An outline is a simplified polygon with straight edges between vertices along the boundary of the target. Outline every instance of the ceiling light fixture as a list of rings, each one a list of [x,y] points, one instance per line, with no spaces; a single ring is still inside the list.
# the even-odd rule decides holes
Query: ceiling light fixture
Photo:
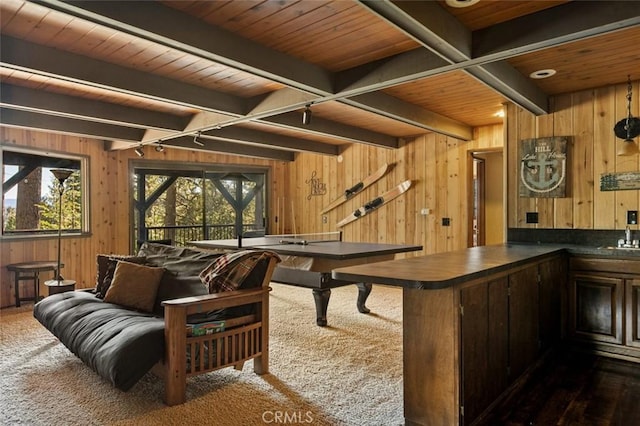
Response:
[[[311,122],[312,112],[310,108],[311,104],[307,104],[305,107],[305,109],[302,116],[302,123],[305,125],[309,125]]]
[[[556,70],[554,69],[544,69],[536,71],[535,71],[530,74],[529,77],[533,79],[543,79],[548,78],[556,74]]]
[[[456,8],[462,8],[471,6],[479,2],[481,0],[446,0],[445,2],[448,6]]]
[[[134,149],[134,153],[135,152],[137,156],[142,157],[145,155],[143,150],[142,145],[140,145]]]
[[[204,147],[204,143],[199,140],[198,139],[199,135],[200,137],[200,132],[196,132],[198,133],[194,136],[193,143],[201,147]]]
[[[164,152],[164,146],[163,146],[161,141],[159,141],[155,147],[155,151],[158,152]]]
[[[635,143],[634,138],[640,135],[640,118],[633,117],[631,112],[632,92],[632,87],[630,75],[628,77],[628,89],[626,98],[628,102],[628,114],[626,118],[619,121],[614,127],[614,132],[617,137],[624,140],[622,146],[617,153],[618,156],[627,156],[639,154],[640,150],[637,144]]]

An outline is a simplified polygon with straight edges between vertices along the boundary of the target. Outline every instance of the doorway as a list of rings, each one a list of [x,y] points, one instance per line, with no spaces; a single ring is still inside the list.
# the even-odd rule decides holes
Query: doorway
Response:
[[[494,150],[475,151],[469,153],[469,170],[470,206],[468,230],[468,247],[504,243],[504,187],[503,152],[501,148]]]

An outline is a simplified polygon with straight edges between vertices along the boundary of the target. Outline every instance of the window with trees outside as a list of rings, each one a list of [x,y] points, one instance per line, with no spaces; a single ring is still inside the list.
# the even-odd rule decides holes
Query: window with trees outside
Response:
[[[138,246],[145,241],[159,241],[176,245],[185,245],[190,241],[210,239],[229,239],[244,235],[250,231],[264,234],[266,225],[265,209],[266,199],[266,186],[268,170],[263,168],[242,168],[220,165],[198,168],[176,165],[152,167],[148,165],[137,164],[133,166],[133,192],[134,196],[133,217],[133,243]]]
[[[0,146],[0,153],[2,161],[2,178],[3,183],[2,200],[2,238],[17,238],[50,237],[57,234],[60,226],[62,234],[76,234],[89,232],[87,185],[88,167],[88,158],[84,156],[77,156],[54,152],[50,152],[11,146]],[[64,183],[61,200],[60,183],[51,171],[59,169],[69,170],[70,174]]]

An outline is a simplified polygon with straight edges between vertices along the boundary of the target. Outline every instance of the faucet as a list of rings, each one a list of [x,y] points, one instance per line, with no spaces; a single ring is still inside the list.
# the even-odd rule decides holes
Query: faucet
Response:
[[[628,225],[625,230],[625,245],[632,245],[631,229]]]
[[[627,226],[625,230],[625,237],[618,240],[618,247],[623,248],[640,248],[640,241],[637,239],[632,239],[632,232],[629,226]]]

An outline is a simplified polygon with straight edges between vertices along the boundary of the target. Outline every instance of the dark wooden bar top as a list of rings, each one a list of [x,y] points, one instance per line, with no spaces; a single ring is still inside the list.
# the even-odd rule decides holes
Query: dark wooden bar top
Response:
[[[456,251],[380,262],[334,269],[331,276],[335,279],[357,281],[391,285],[419,289],[440,289],[509,269],[536,259],[564,251],[566,247],[558,245],[530,245],[505,244],[470,248]]]

